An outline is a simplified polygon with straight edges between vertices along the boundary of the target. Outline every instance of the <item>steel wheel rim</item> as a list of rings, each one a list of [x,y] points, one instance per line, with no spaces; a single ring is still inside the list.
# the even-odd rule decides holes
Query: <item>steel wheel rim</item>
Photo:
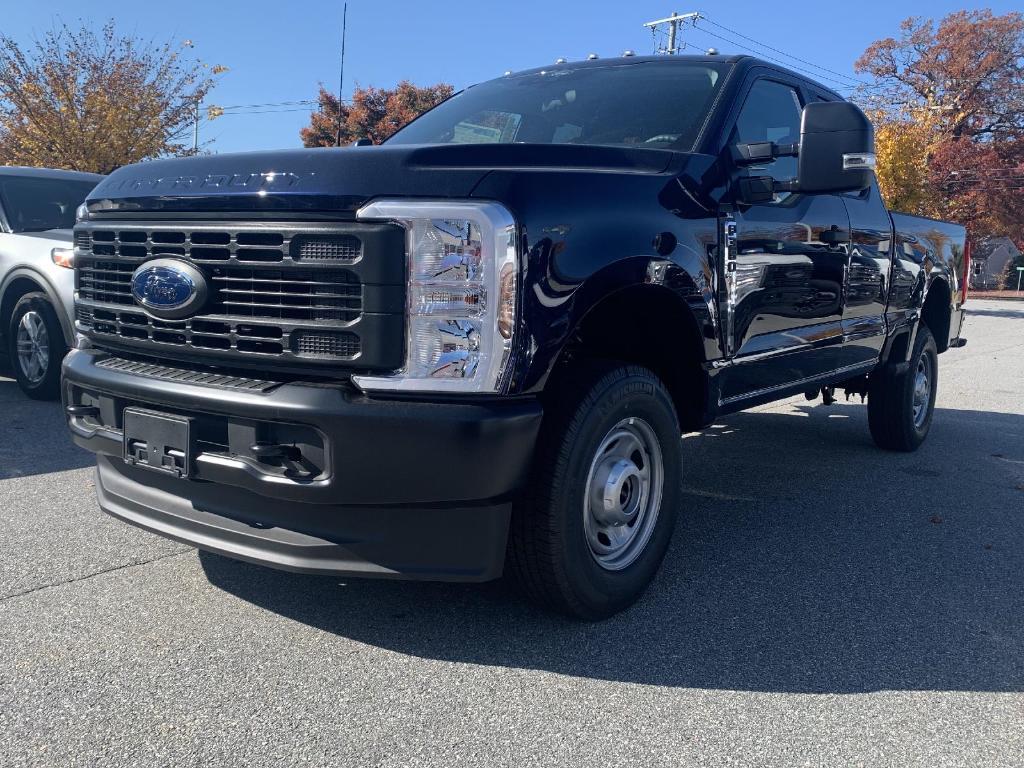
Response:
[[[915,427],[920,429],[925,422],[929,408],[931,396],[931,360],[926,354],[921,356],[915,374],[913,400],[913,414]]]
[[[49,340],[45,324],[41,315],[33,309],[23,315],[18,325],[16,341],[18,362],[22,373],[29,383],[35,385],[42,381],[46,374],[49,362]]]
[[[630,417],[619,422],[610,430],[599,444],[591,463],[585,487],[584,510],[584,526],[588,547],[595,561],[605,570],[617,571],[631,566],[645,549],[654,531],[660,509],[664,479],[662,452],[655,432],[647,422],[637,417]]]

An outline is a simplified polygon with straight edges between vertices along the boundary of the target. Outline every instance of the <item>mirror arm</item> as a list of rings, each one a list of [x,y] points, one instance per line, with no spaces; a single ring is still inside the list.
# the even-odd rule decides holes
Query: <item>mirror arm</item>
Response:
[[[770,176],[755,176],[753,177],[744,177],[737,180],[736,193],[737,202],[750,205],[761,203],[771,202],[774,198],[776,183]]]
[[[752,177],[745,177],[738,179],[736,189],[737,201],[746,204],[755,204],[769,202],[773,200],[776,194],[781,192],[796,193],[800,191],[799,181],[795,179],[784,181],[777,181],[769,176],[756,176]]]
[[[780,157],[794,157],[799,155],[799,144],[776,144],[772,142],[759,142],[757,143],[737,144],[731,148],[731,153],[734,163],[741,166],[766,163]]]

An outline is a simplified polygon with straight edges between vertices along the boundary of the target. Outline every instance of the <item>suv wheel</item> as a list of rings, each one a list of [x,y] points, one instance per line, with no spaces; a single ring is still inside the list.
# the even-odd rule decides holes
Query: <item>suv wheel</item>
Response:
[[[547,408],[530,489],[514,508],[508,557],[510,570],[530,597],[554,609],[580,619],[606,618],[632,604],[652,580],[669,546],[680,498],[681,470],[681,434],[673,402],[661,381],[647,368],[603,363],[571,376],[559,389],[561,397]]]
[[[8,330],[10,364],[17,382],[25,394],[34,399],[49,400],[58,398],[60,393],[61,363],[68,350],[58,318],[52,306],[43,293],[29,293],[22,297],[15,306]]]
[[[923,442],[929,431],[933,415],[937,390],[937,350],[934,339],[928,328],[922,324],[918,329],[912,356],[906,370],[898,374],[885,369],[872,376],[869,387],[868,402],[869,427],[875,443],[884,449],[908,452],[916,450]]]

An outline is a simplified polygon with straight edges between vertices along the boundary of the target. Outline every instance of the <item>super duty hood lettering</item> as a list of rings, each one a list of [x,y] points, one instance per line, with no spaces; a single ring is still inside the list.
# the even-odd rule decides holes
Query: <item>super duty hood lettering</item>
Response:
[[[120,178],[115,174],[99,186],[94,194],[103,195],[118,192],[125,192],[204,189],[213,191],[227,189],[264,190],[272,189],[276,190],[294,187],[305,177],[314,177],[314,172],[300,174],[286,171],[280,172],[269,171],[263,172],[220,174],[208,174],[203,176],[183,175],[149,178]]]

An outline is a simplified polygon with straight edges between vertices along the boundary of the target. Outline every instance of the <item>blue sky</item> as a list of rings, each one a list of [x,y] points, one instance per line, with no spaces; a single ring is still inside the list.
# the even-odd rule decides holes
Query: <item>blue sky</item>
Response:
[[[998,14],[1020,9],[1019,0],[901,2],[865,0],[856,3],[790,0],[775,5],[759,0],[696,0],[690,5],[675,0],[565,1],[517,0],[511,3],[455,0],[400,2],[385,0],[349,0],[345,74],[347,96],[353,85],[391,86],[403,78],[421,84],[449,81],[458,88],[514,70],[550,63],[559,57],[578,59],[593,51],[606,58],[630,48],[642,54],[652,52],[652,35],[641,23],[677,12],[700,11],[719,24],[831,70],[851,76],[853,61],[872,40],[897,33],[900,20],[915,15],[936,18],[954,10],[990,7]],[[98,25],[114,17],[120,30],[158,39],[191,39],[203,60],[231,67],[210,96],[209,103],[227,106],[314,99],[320,82],[337,89],[342,2],[331,0],[177,0],[166,2],[132,0],[9,2],[3,9],[3,32],[26,43],[61,19],[75,23],[79,18]],[[201,136],[211,151],[221,152],[299,146],[298,130],[308,121],[308,111],[228,115],[201,127]],[[687,43],[703,48],[714,46],[724,53],[746,51],[707,34],[713,32],[747,43],[709,23],[684,35]]]

